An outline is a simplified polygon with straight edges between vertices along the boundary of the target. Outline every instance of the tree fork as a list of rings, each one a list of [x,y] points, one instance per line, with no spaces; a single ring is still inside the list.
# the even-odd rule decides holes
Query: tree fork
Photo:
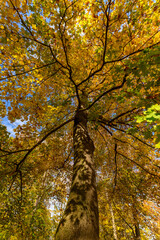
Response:
[[[87,111],[77,110],[75,117],[74,124],[73,138],[74,150],[74,160],[73,175],[70,193],[67,205],[62,218],[57,229],[56,236],[56,240],[99,240],[99,221],[98,206],[96,186],[96,182],[95,171],[93,161],[94,145],[88,133],[87,126]]]

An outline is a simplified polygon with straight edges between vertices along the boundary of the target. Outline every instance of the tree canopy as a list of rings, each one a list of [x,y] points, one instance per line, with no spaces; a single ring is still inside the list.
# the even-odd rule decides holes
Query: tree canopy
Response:
[[[23,123],[14,129],[15,133],[14,137],[9,136],[5,127],[0,124],[0,154],[1,200],[0,213],[1,239],[54,239],[54,235],[69,196],[72,179],[72,171],[75,154],[74,127],[77,122],[77,113],[79,113],[78,121],[83,123],[84,117],[88,127],[87,134],[94,142],[94,162],[96,173],[99,208],[100,240],[111,239],[115,240],[132,239],[159,239],[160,235],[159,229],[160,223],[158,217],[160,210],[158,205],[160,200],[159,184],[160,112],[160,100],[159,96],[160,76],[159,66],[160,58],[159,7],[160,1],[146,0],[133,1],[129,0],[40,0],[0,0],[0,97],[0,114],[2,119],[6,116],[13,124],[17,119]],[[54,205],[52,214],[50,216],[49,205]]]

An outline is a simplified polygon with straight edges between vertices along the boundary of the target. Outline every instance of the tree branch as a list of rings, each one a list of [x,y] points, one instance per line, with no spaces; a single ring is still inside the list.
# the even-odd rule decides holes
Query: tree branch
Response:
[[[119,118],[129,113],[131,113],[138,108],[134,108],[131,110],[129,110],[116,116],[116,117],[110,120],[109,120],[108,124],[109,124]]]
[[[74,118],[72,118],[67,121],[63,123],[57,127],[53,129],[49,132],[39,141],[31,148],[30,148],[23,158],[22,159],[17,165],[16,170],[16,172],[18,172],[21,166],[24,162],[25,160],[33,150],[37,147],[49,136],[53,133],[55,132],[70,122],[74,120]]]
[[[122,156],[132,162],[138,166],[144,171],[153,176],[156,177],[160,178],[160,176],[156,175],[157,174],[152,173],[145,168],[143,167],[138,163],[132,159],[131,159],[128,157],[127,157],[121,153],[119,152],[116,153]]]
[[[125,131],[116,127],[116,126],[112,124],[108,126],[110,126],[110,127],[117,130],[127,134],[128,135],[129,135],[141,142],[146,145],[154,149],[156,148],[147,143],[135,136],[129,133],[128,133]]]
[[[103,61],[102,66],[103,66],[105,62],[105,58],[107,47],[108,36],[109,26],[109,20],[110,10],[111,0],[109,0],[109,2],[107,6],[107,8],[105,12],[107,19],[106,29],[105,34],[105,41],[104,48],[103,57]],[[107,12],[108,10],[108,14]]]
[[[26,74],[30,72],[32,72],[36,70],[42,69],[43,68],[54,64],[56,62],[52,62],[50,63],[49,63],[45,65],[35,68],[34,68],[30,70],[19,73],[6,77],[0,79],[0,81],[2,81],[6,79],[8,79],[14,77],[15,77]]]
[[[67,157],[64,161],[61,167],[57,168],[59,169],[62,169],[65,165],[65,164],[69,159],[73,150],[73,149],[72,147]]]
[[[117,86],[113,87],[110,89],[101,94],[98,98],[97,96],[97,100],[96,98],[85,110],[88,110],[89,109],[97,102],[104,96],[109,93],[115,90],[122,88],[126,81],[126,77],[129,75],[127,74],[126,73],[121,84]]]
[[[112,137],[113,133],[106,128],[103,124],[100,124],[100,126],[106,130]],[[99,122],[100,122],[100,121],[99,120]],[[102,121],[102,123],[103,123],[103,122]]]
[[[21,202],[22,204],[23,194],[23,183],[22,172],[23,171],[19,170],[20,178],[20,183],[21,197]]]
[[[115,173],[114,182],[113,193],[114,193],[117,182],[117,143],[115,143],[115,150],[114,148],[115,152]]]
[[[132,232],[135,237],[134,233],[134,229],[129,225],[131,224],[128,224],[128,223],[125,219],[121,214],[119,210],[117,208],[115,203],[114,202],[113,200],[113,204],[115,208],[119,215],[122,219],[132,231]]]
[[[160,41],[156,43],[152,45],[151,45],[148,47],[141,49],[139,49],[129,54],[122,57],[117,58],[117,59],[104,62],[104,63],[100,68],[96,70],[92,73],[90,73],[88,77],[80,82],[80,83],[76,85],[79,86],[86,82],[87,81],[92,77],[103,69],[104,65],[111,63],[114,63],[122,61],[125,59],[130,57],[136,54],[144,51],[145,49],[154,47],[155,46],[159,44],[160,44]]]
[[[66,67],[60,62],[59,61],[56,57],[52,50],[51,46],[49,45],[51,44],[46,44],[42,42],[41,42],[34,37],[34,35],[30,29],[26,24],[23,19],[20,13],[16,7],[13,3],[12,0],[9,0],[14,9],[17,13],[19,17],[22,24],[28,32],[29,32],[33,39],[30,39],[31,40],[36,42],[44,46],[48,47],[51,53],[51,54],[57,63],[59,64],[64,68],[69,69]],[[29,39],[30,38],[26,37],[27,38]]]
[[[0,151],[5,152],[7,153],[5,154],[0,156],[1,157],[2,157],[16,153],[22,152],[29,151],[29,149],[20,150],[14,151],[7,151],[0,149]]]
[[[66,38],[64,34],[65,30],[65,28],[63,32],[62,33],[61,26],[63,19],[66,25],[66,23],[64,19],[67,11],[69,7],[70,7],[75,4],[76,1],[72,3],[67,7],[67,5],[61,20],[59,24],[59,29],[61,37],[60,39],[61,39],[63,50],[65,55],[66,61],[68,67],[69,73],[69,78],[70,80],[73,84],[75,86],[76,94],[78,102],[78,106],[80,106],[80,99],[79,95],[78,88],[74,80],[73,81],[72,72],[72,68],[69,62],[67,50],[67,47],[65,43],[66,43]]]

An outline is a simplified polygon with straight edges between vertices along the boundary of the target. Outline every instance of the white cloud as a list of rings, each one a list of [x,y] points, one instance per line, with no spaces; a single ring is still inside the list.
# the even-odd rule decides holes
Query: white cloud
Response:
[[[15,128],[11,127],[13,126],[7,125],[6,124],[7,130],[13,138],[15,135],[14,131],[12,130]]]
[[[22,126],[25,122],[26,121],[17,120],[13,123],[15,126],[21,125],[19,126]]]
[[[15,137],[15,132],[12,130],[15,129],[19,124],[21,126],[26,123],[24,122],[26,121],[17,120],[13,123],[10,122],[6,116],[5,119],[4,117],[1,123],[7,127],[7,131],[9,132],[12,137]]]

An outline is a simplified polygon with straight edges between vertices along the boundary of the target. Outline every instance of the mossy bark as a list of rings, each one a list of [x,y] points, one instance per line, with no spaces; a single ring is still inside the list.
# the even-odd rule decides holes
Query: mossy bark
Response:
[[[87,112],[78,110],[76,114],[74,124],[74,131],[73,135],[74,145],[74,163],[72,183],[71,187],[70,194],[66,208],[63,216],[61,220],[57,229],[56,236],[56,240],[99,240],[99,224],[98,207],[96,187],[96,181],[93,160],[94,145],[88,133],[87,126]]]

